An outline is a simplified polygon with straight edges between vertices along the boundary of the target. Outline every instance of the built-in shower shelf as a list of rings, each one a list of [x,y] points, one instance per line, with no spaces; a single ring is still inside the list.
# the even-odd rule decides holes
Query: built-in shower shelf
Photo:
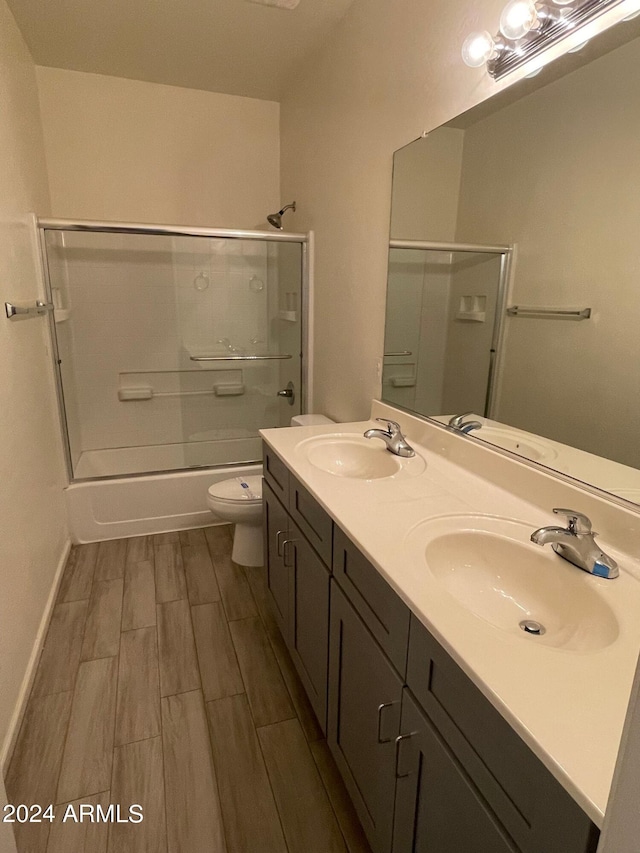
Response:
[[[409,387],[415,387],[416,382],[414,376],[395,376],[390,379],[390,383],[392,387],[396,388]]]
[[[460,297],[459,306],[455,316],[457,320],[469,322],[479,322],[484,323],[486,316],[486,303],[487,299],[485,295],[468,295]]]
[[[458,320],[470,322],[480,322],[484,323],[486,318],[486,313],[483,311],[459,311],[456,315],[456,319]]]
[[[298,321],[298,313],[299,312],[295,311],[282,310],[278,312],[278,318],[285,321],[290,322],[294,322],[294,323]]]

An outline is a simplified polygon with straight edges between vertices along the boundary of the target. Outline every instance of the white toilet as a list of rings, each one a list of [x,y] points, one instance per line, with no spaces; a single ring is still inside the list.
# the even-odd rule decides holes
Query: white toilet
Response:
[[[240,565],[249,566],[261,566],[263,562],[262,547],[262,478],[260,474],[246,477],[241,476],[224,480],[214,484],[208,489],[207,504],[216,517],[235,524],[235,528],[232,560]]]
[[[232,560],[239,565],[248,566],[261,566],[263,562],[262,503],[262,476],[259,474],[246,477],[240,476],[227,479],[213,484],[208,490],[207,505],[217,518],[235,524]],[[298,415],[291,418],[291,426],[307,426],[334,423],[332,420],[322,415]]]

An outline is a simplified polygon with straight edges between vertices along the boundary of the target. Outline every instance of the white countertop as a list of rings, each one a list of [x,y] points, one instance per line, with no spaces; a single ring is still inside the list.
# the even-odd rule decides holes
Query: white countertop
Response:
[[[434,448],[463,440],[402,412],[384,408],[401,423],[412,445],[427,464],[402,468],[398,475],[376,480],[360,480],[336,476],[312,465],[297,445],[310,437],[338,433],[357,435],[378,424],[367,422],[262,430],[261,435],[349,537],[371,561],[421,622],[426,626],[597,825],[602,826],[640,645],[640,564],[603,539],[599,545],[621,564],[620,578],[607,581],[584,573],[585,582],[592,584],[614,612],[619,624],[619,637],[605,648],[584,653],[538,644],[535,637],[516,636],[494,626],[461,606],[424,567],[412,560],[404,537],[424,519],[459,513],[490,514],[524,521],[533,529],[558,522],[550,507],[544,511],[531,488],[532,478],[547,476],[523,467],[518,461],[496,457],[494,449],[474,446],[473,454],[483,454],[487,477],[469,472]],[[513,465],[514,485],[525,483],[528,500],[495,485],[489,478],[496,465]],[[568,506],[581,510],[580,493],[564,495],[562,489],[577,492],[574,487],[559,483],[560,497],[573,497]],[[546,499],[550,488],[548,478],[540,481],[540,494]]]

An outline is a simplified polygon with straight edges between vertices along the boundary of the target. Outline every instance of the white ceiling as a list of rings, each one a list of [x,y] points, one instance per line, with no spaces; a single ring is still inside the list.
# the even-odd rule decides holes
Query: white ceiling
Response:
[[[37,64],[279,101],[288,80],[305,58],[319,47],[332,28],[346,12],[354,0],[302,0],[295,10],[260,5],[246,0],[44,0],[7,0]]]

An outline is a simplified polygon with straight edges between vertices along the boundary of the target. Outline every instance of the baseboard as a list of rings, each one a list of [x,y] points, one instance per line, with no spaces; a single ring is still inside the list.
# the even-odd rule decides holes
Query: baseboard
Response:
[[[36,636],[25,674],[11,720],[0,753],[0,768],[4,776],[11,760],[35,677],[42,650],[57,597],[62,576],[71,548],[71,541],[67,540],[63,548],[56,570],[51,588]]]

